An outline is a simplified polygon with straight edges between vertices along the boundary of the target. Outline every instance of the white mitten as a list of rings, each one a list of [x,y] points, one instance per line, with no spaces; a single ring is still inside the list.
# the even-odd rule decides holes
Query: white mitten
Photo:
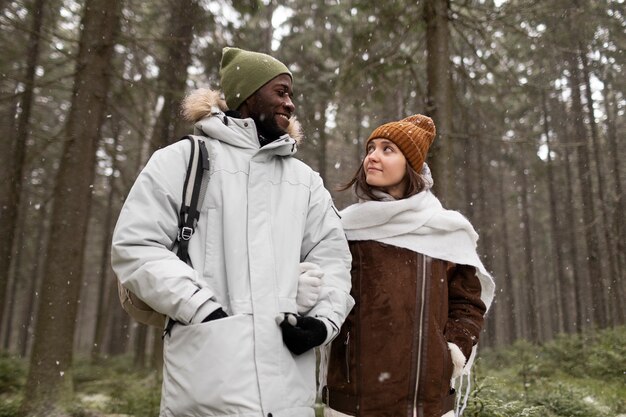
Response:
[[[298,314],[303,315],[307,313],[316,303],[318,299],[324,274],[317,264],[308,262],[300,263],[300,275],[298,281],[298,286],[296,300]]]
[[[458,346],[454,343],[448,342],[447,344],[449,349],[454,368],[453,369],[452,379],[459,377],[463,372],[466,363],[466,359],[464,355]]]

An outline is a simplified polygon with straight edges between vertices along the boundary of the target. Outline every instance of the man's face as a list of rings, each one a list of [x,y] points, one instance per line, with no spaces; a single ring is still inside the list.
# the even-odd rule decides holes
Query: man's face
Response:
[[[292,80],[290,76],[286,74],[281,74],[267,83],[256,92],[246,101],[247,107],[247,114],[243,114],[244,117],[251,117],[257,125],[257,128],[265,135],[271,138],[276,138],[286,133],[289,125],[289,120],[295,111],[295,107],[291,99],[293,95],[292,88]]]

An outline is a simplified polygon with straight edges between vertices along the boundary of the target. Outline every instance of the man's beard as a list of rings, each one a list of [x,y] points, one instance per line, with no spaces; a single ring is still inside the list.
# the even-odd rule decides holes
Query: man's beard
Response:
[[[267,143],[271,142],[277,139],[287,132],[280,127],[279,127],[275,117],[271,117],[271,114],[264,113],[256,114],[256,113],[251,115],[251,117],[255,122],[257,128],[258,134],[264,138]]]

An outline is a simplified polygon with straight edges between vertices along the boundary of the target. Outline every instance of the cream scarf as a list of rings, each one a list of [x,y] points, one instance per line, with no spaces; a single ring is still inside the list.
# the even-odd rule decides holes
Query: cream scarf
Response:
[[[495,286],[494,281],[483,265],[476,251],[478,235],[468,220],[458,212],[444,209],[439,200],[428,189],[406,199],[396,200],[385,194],[385,201],[362,201],[346,208],[340,212],[345,233],[350,241],[373,240],[383,243],[408,249],[432,257],[460,264],[475,266],[481,285],[481,299],[488,309],[493,299]]]

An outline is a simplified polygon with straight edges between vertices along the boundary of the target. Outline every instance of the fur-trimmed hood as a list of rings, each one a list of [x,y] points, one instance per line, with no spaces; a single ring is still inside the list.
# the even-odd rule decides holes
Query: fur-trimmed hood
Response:
[[[185,119],[193,124],[205,118],[215,116],[223,113],[229,110],[221,92],[222,91],[205,88],[193,91],[183,100],[182,107],[182,114]],[[292,116],[289,121],[290,122],[287,131],[288,135],[295,140],[298,144],[302,141],[303,137],[301,126],[296,117]]]

